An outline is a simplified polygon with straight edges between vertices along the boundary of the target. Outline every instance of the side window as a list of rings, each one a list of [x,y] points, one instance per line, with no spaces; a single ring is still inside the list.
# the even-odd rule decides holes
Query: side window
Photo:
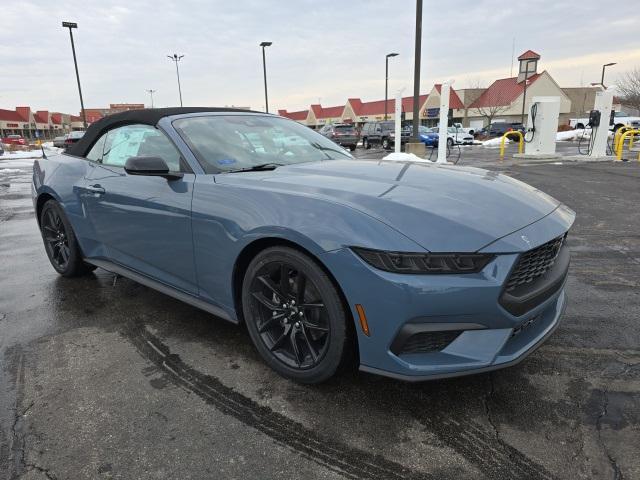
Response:
[[[376,124],[375,128],[375,132],[377,133],[381,133],[382,131],[382,126],[380,124]]]
[[[108,134],[107,132],[106,134],[102,135],[94,145],[86,156],[87,159],[92,161],[99,162],[102,160],[103,150],[106,138]]]
[[[177,172],[181,170],[180,153],[163,132],[149,125],[139,125],[129,125],[114,129],[108,132],[104,144],[104,151],[102,159],[102,164],[123,167],[127,159],[134,156],[157,156],[165,160],[171,171]]]

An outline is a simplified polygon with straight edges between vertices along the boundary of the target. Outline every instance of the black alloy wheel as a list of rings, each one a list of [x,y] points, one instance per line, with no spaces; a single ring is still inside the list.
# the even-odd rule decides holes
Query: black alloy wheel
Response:
[[[58,203],[54,200],[48,200],[44,205],[40,214],[40,228],[47,255],[52,265],[57,272],[64,276],[69,277],[81,275],[90,272],[97,267],[83,263],[82,255],[73,230],[64,212]]]
[[[71,253],[69,246],[68,235],[65,226],[59,213],[56,209],[50,208],[43,214],[41,227],[46,250],[52,263],[57,270],[66,270],[70,259]]]
[[[347,336],[346,317],[337,291],[322,269],[309,257],[289,247],[273,247],[260,253],[250,264],[243,283],[243,313],[251,337],[260,354],[271,367],[284,376],[303,383],[319,383],[333,375],[343,360]]]

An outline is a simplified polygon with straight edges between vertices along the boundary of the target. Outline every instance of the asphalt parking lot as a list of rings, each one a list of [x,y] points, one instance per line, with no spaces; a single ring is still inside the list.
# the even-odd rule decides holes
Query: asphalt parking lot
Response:
[[[569,305],[562,323],[548,342],[518,366],[492,373],[413,385],[353,372],[320,386],[299,386],[281,378],[261,362],[246,331],[140,285],[100,269],[86,278],[61,279],[48,263],[32,211],[28,162],[0,162],[0,457],[0,478],[38,479],[151,478],[368,479],[640,479],[640,162],[607,163],[497,161],[498,149],[462,147],[459,164],[497,169],[535,186],[566,203],[578,213],[569,240],[573,259],[568,284]],[[356,156],[382,157],[383,152],[356,150]],[[558,151],[575,154],[576,144],[566,143]]]

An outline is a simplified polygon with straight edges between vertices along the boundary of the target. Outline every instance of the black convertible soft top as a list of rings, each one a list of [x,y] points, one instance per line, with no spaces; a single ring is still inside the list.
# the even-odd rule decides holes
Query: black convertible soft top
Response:
[[[261,113],[249,110],[229,108],[209,107],[174,107],[172,108],[162,108],[131,110],[118,113],[106,116],[90,125],[85,134],[80,140],[67,150],[67,153],[76,156],[85,156],[100,136],[107,131],[120,126],[128,124],[143,124],[155,126],[161,119],[168,116],[192,113],[213,112],[238,112]]]

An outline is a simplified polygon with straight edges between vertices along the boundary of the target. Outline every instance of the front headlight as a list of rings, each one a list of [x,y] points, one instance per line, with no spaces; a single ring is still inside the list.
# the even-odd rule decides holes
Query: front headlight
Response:
[[[368,264],[381,270],[396,273],[423,274],[449,274],[476,273],[480,271],[494,258],[494,254],[466,253],[423,253],[393,252],[351,247],[354,252]]]

